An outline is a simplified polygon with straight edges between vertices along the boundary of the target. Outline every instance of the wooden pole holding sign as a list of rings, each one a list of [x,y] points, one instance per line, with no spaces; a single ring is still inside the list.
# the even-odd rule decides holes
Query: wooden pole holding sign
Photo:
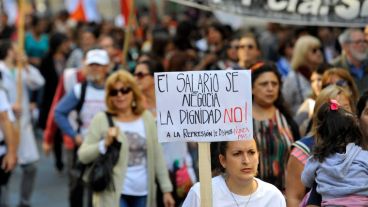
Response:
[[[251,75],[249,70],[230,70],[228,71],[202,71],[180,72],[155,73],[155,89],[157,112],[157,122],[159,142],[198,142],[199,161],[200,199],[200,207],[212,207],[213,203],[211,163],[210,142],[246,140],[253,137],[252,115],[252,111]]]
[[[200,189],[201,207],[212,207],[212,182],[211,163],[210,142],[200,142],[198,143],[199,157],[199,171],[200,185]]]

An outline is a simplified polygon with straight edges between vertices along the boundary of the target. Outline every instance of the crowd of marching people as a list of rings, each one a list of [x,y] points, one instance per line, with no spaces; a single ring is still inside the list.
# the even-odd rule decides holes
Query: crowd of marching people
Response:
[[[0,207],[8,206],[7,200],[8,182],[12,170],[18,165],[22,169],[18,207],[32,207],[32,196],[37,178],[37,164],[41,149],[46,155],[53,153],[55,160],[55,170],[68,174],[68,204],[72,207],[141,206],[187,207],[200,206],[200,186],[198,176],[198,163],[197,144],[180,142],[158,143],[156,121],[156,99],[154,85],[154,72],[213,70],[251,70],[253,130],[253,140],[212,143],[211,148],[213,174],[213,206],[286,206],[290,207],[309,206],[368,206],[368,28],[305,27],[268,23],[264,28],[254,27],[236,29],[220,23],[209,13],[191,9],[179,15],[165,15],[159,22],[144,9],[137,12],[137,19],[130,34],[126,55],[123,50],[125,36],[123,27],[115,26],[112,21],[105,20],[99,23],[84,23],[70,24],[67,13],[61,12],[52,19],[36,14],[28,15],[25,27],[24,51],[18,51],[16,26],[6,24],[7,16],[5,12],[0,12],[0,158],[1,162],[0,179]],[[110,154],[116,158],[110,169],[110,185],[99,190],[86,184],[90,178],[91,163],[96,163],[101,156]],[[119,149],[114,155],[113,147]],[[37,144],[42,141],[40,150]]]

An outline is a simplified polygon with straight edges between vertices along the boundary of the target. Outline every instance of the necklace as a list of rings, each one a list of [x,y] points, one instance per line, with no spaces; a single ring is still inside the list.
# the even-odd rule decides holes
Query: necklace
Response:
[[[231,192],[228,185],[227,180],[225,180],[225,182],[227,186],[227,188],[231,196],[237,207],[239,207],[239,205],[235,197],[234,198],[234,193]],[[250,194],[246,203],[245,207],[247,207],[250,200],[254,192],[252,192],[253,190],[252,188],[251,194]]]

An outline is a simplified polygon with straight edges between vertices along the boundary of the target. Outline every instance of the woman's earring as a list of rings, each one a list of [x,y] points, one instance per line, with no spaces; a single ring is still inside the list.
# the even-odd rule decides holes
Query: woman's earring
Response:
[[[134,108],[137,106],[137,105],[135,100],[133,100],[131,105],[133,109]]]

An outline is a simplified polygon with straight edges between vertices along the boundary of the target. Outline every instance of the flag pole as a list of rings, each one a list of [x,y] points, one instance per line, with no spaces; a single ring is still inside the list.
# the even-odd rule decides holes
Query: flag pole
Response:
[[[155,0],[150,0],[150,11],[151,23],[156,24],[157,22],[158,15],[157,12],[157,6]]]
[[[19,6],[18,25],[17,32],[18,42],[17,47],[18,45],[18,54],[22,56],[21,59],[22,60],[24,55],[25,55],[24,48],[25,28],[25,0],[19,0]],[[22,106],[22,99],[23,93],[22,88],[23,90],[22,83],[22,74],[23,66],[24,68],[23,62],[19,60],[17,62],[17,71],[18,69],[17,76],[17,93],[16,104],[18,104],[18,106]]]
[[[128,54],[130,39],[131,34],[132,30],[132,26],[134,18],[135,9],[134,0],[129,0],[128,4],[129,10],[128,8],[129,12],[128,23],[125,30],[124,44],[123,47],[122,65],[127,69],[128,69]]]

